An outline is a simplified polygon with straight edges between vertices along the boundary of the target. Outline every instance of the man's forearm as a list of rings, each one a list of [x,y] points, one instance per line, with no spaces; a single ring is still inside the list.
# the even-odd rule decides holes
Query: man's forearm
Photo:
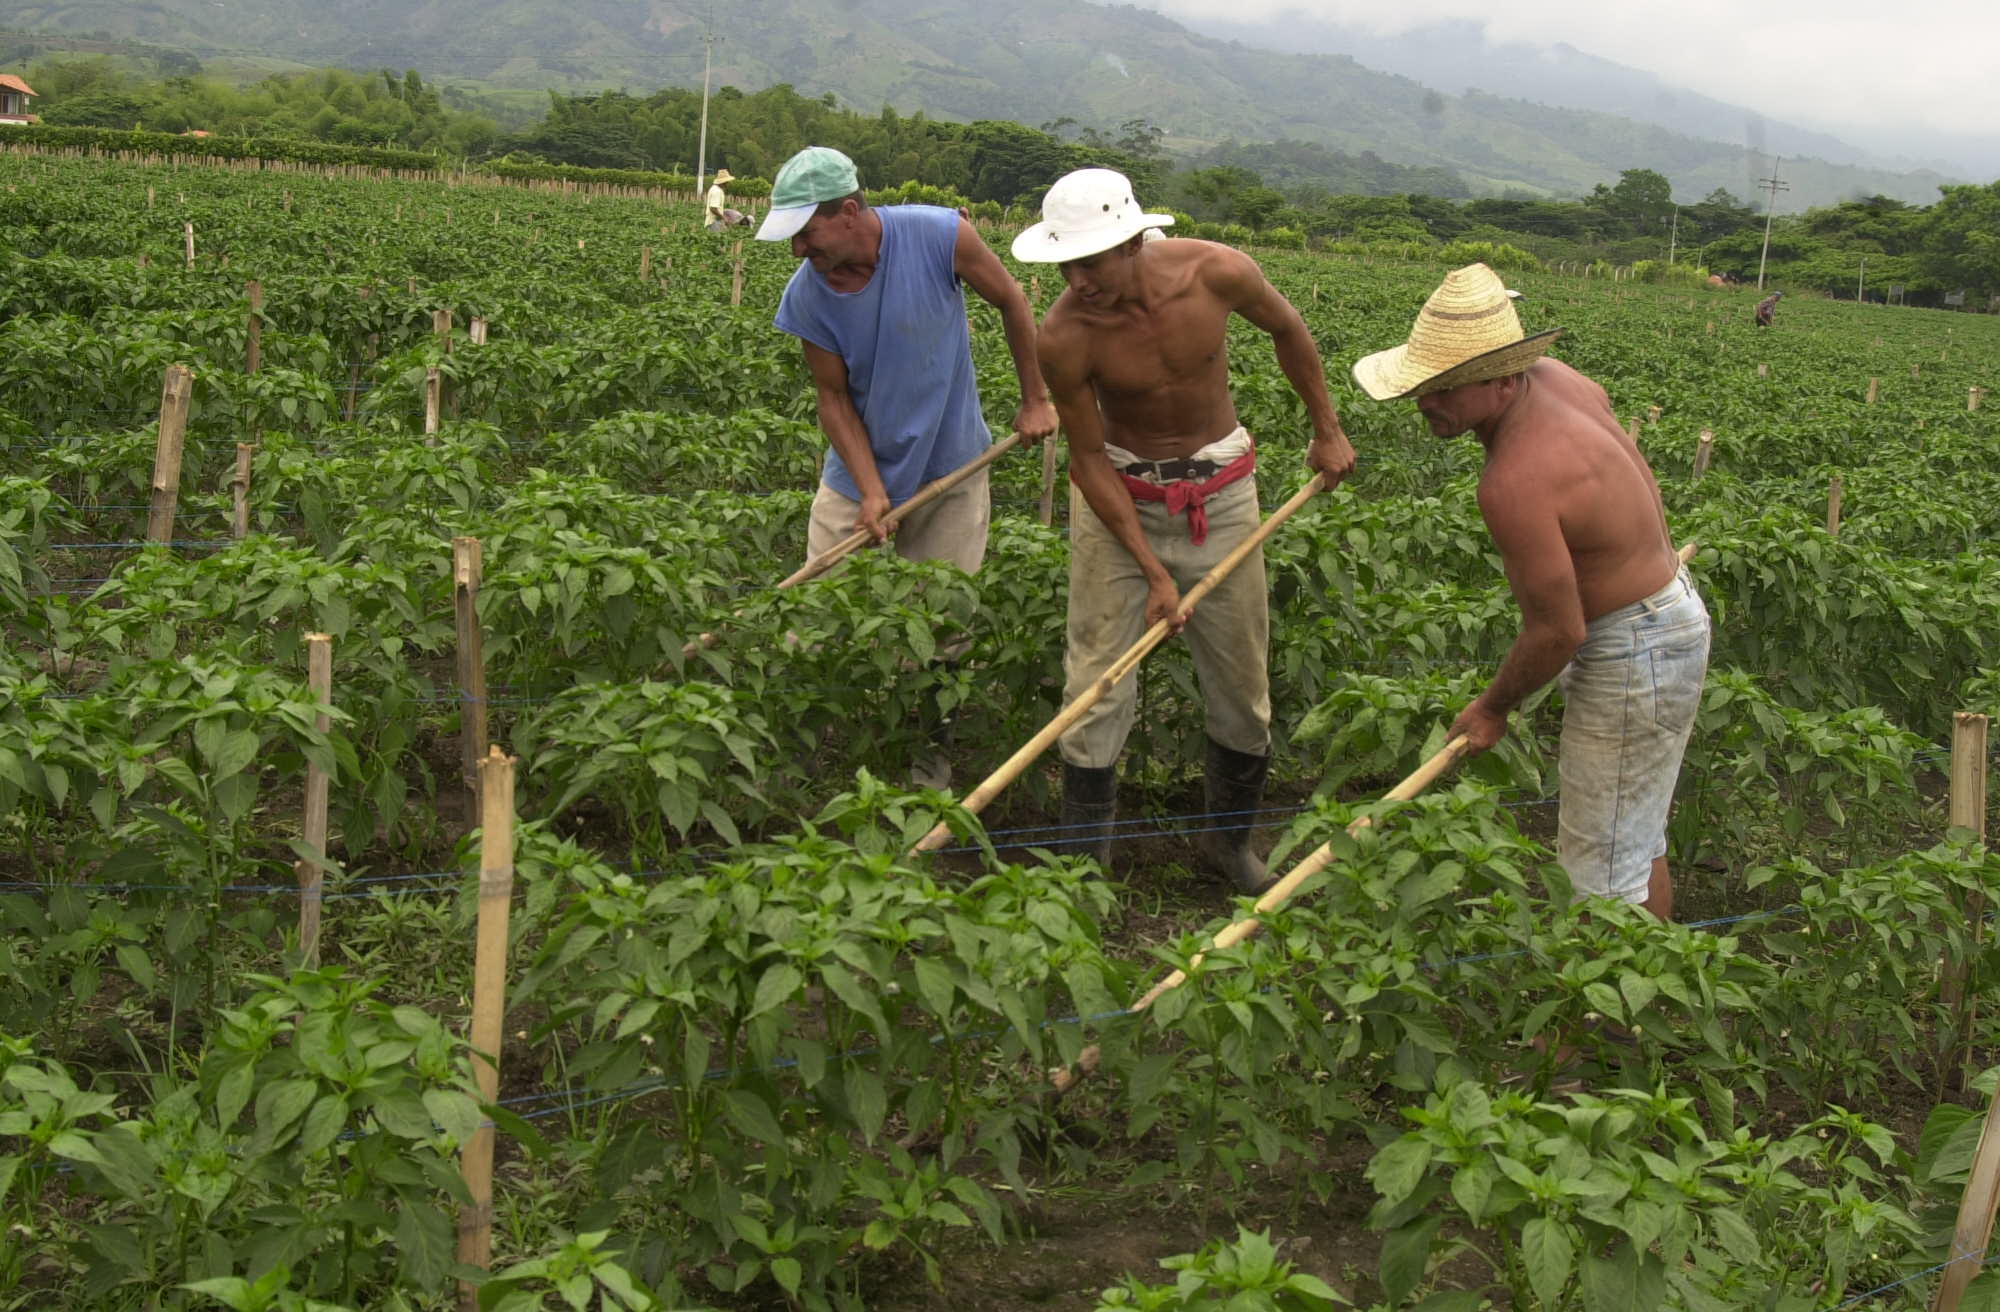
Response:
[[[867,431],[851,400],[844,394],[833,396],[822,394],[818,399],[817,411],[820,425],[834,451],[838,454],[864,497],[870,494],[886,495]]]
[[[1488,711],[1503,716],[1513,710],[1520,702],[1559,674],[1580,645],[1581,640],[1544,626],[1527,626],[1521,631],[1486,689],[1478,699]]]
[[[1016,287],[1013,294],[1005,298],[1000,306],[1004,334],[1015,366],[1021,399],[1024,403],[1044,400],[1048,396],[1037,358],[1037,330],[1032,309],[1025,296]]]

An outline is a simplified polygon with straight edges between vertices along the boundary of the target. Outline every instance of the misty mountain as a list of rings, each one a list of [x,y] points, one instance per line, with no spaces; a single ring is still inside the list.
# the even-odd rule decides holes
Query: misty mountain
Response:
[[[338,0],[87,0],[53,5],[0,0],[0,24],[20,30],[92,31],[212,54],[248,52],[363,69],[408,67],[505,86],[575,90],[699,85],[705,29],[714,35],[714,84],[753,89],[781,82],[870,112],[884,105],[953,119],[1007,118],[1035,125],[1065,116],[1100,127],[1144,117],[1164,128],[1170,149],[1192,150],[1224,141],[1300,140],[1404,164],[1453,169],[1477,192],[1572,195],[1615,181],[1621,168],[1650,167],[1673,179],[1677,195],[1693,200],[1721,186],[1748,200],[1770,161],[1743,148],[1741,123],[1708,139],[1634,116],[1554,107],[1502,93],[1453,94],[1339,54],[1309,53],[1287,35],[1280,50],[1206,36],[1152,11],[1058,0],[1020,0],[1002,9],[968,0],[772,0],[732,7],[684,0]],[[1784,210],[1879,192],[1921,205],[1933,202],[1942,174],[1866,167],[1832,141],[1833,161],[1786,157]]]

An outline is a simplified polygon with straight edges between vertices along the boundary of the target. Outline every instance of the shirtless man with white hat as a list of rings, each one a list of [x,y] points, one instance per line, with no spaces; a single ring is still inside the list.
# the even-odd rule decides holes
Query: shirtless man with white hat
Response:
[[[1238,313],[1272,337],[1278,362],[1305,405],[1313,428],[1307,463],[1337,484],[1356,462],[1329,397],[1317,348],[1304,321],[1248,256],[1226,246],[1198,240],[1146,240],[1146,230],[1173,223],[1170,215],[1142,213],[1126,178],[1108,169],[1084,169],[1060,178],[1042,202],[1043,221],[1023,231],[1012,246],[1016,260],[1059,264],[1068,286],[1041,324],[1037,355],[1070,446],[1071,566],[1065,663],[1068,701],[1090,686],[1153,623],[1178,613],[1181,589],[1193,585],[1260,524],[1252,438],[1240,425],[1228,386],[1226,334],[1229,315]],[[1208,826],[1203,849],[1240,892],[1258,892],[1270,879],[1249,841],[1269,766],[1267,587],[1260,552],[1243,562],[1190,616],[1185,627],[1206,707]],[[1065,829],[1103,864],[1109,855],[1118,759],[1136,711],[1136,680],[1126,679],[1063,735]]]
[[[1710,638],[1709,617],[1673,547],[1657,483],[1640,450],[1619,425],[1603,387],[1545,353],[1561,329],[1526,336],[1501,279],[1483,263],[1452,272],[1426,303],[1405,344],[1361,359],[1352,370],[1365,392],[1377,400],[1411,398],[1438,438],[1475,433],[1485,450],[1477,500],[1522,613],[1522,629],[1488,687],[1457,717],[1449,734],[1466,737],[1474,753],[1490,748],[1504,735],[1508,714],[1528,695],[1558,676],[1566,700],[1560,753],[1559,854],[1577,890],[1642,905],[1662,918],[1671,918],[1673,891],[1666,861],[1665,824],[1680,764],[1701,698]]]

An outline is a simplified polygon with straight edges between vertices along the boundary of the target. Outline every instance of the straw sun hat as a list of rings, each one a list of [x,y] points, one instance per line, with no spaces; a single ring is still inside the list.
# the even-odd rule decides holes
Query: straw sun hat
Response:
[[[1375,400],[1410,398],[1469,383],[1490,380],[1522,371],[1545,353],[1562,328],[1525,337],[1511,295],[1498,275],[1481,262],[1451,272],[1424,305],[1405,344],[1367,356],[1356,362],[1351,372],[1366,393]]]
[[[717,184],[724,183],[735,180],[734,176],[730,171],[725,168],[721,168],[713,175],[712,182]]]

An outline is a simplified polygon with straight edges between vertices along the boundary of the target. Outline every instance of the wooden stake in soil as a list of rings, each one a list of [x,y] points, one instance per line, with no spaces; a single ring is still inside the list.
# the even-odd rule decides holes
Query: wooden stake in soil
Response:
[[[486,758],[488,745],[488,712],[486,678],[483,660],[483,635],[476,608],[483,564],[481,541],[475,537],[458,537],[454,539],[454,602],[457,643],[457,671],[460,696],[463,783],[474,802],[468,807],[468,819],[477,812],[481,776],[480,763]]]
[[[732,307],[741,306],[744,281],[744,262],[742,254],[743,242],[739,240],[734,244],[733,253],[734,257],[732,266],[731,303]]]
[[[1038,514],[1040,523],[1045,526],[1052,526],[1054,494],[1057,478],[1058,454],[1058,434],[1050,434],[1044,441],[1042,477]]]
[[[246,350],[245,373],[256,374],[261,366],[261,332],[263,323],[261,312],[263,305],[263,289],[260,281],[252,280],[246,284],[249,306],[246,328]]]
[[[651,280],[652,246],[643,244],[641,252],[639,267],[639,277],[642,283]]]
[[[252,471],[252,462],[256,448],[253,443],[238,443],[236,447],[236,461],[231,483],[233,504],[232,515],[232,537],[239,540],[247,537],[249,522],[248,492]]]
[[[1692,477],[1697,480],[1704,476],[1711,464],[1715,441],[1712,430],[1704,428],[1700,433],[1693,465]]]
[[[1974,386],[1968,390],[1967,405],[1968,412],[1977,411],[1983,399],[1984,389],[1980,387]]]
[[[1946,1264],[1930,1312],[1957,1312],[1968,1284],[1981,1272],[2000,1203],[2000,1088],[1996,1088],[1985,1118],[1954,1229]]]
[[[190,220],[184,223],[184,266],[186,270],[192,271],[195,263],[195,241],[194,226]]]
[[[1768,363],[1760,362],[1757,367],[1758,378],[1769,378],[1769,368]]]
[[[1216,935],[1207,949],[1190,959],[1190,967],[1196,967],[1208,954],[1235,946],[1261,930],[1260,916],[1283,906],[1306,881],[1332,863],[1333,849],[1330,842],[1321,845],[1257,898],[1252,915],[1237,920]],[[1465,754],[1467,740],[1461,737],[1452,740],[1382,798],[1386,802],[1404,801],[1414,797]],[[1051,1083],[1057,1096],[1064,1094],[1095,1070],[1102,1053],[1100,1046],[1092,1043],[1079,1054],[1074,1072],[1066,1067],[1051,1074]],[[1187,972],[1177,969],[1161,979],[1130,1008],[1131,1014],[1142,1013],[1160,997],[1187,981]],[[1363,814],[1346,828],[1350,838],[1372,824],[1372,817]]]
[[[442,401],[442,374],[439,366],[430,366],[426,368],[425,383],[424,433],[429,437],[428,445],[436,445],[435,436],[440,430]]]
[[[309,762],[306,776],[302,839],[311,855],[294,863],[300,889],[299,941],[302,961],[308,968],[318,964],[328,819],[330,777],[318,764]],[[308,662],[308,687],[315,705],[330,707],[332,672],[331,636],[311,632],[306,635]],[[330,729],[330,715],[322,709],[316,716],[315,726],[322,735]]]
[[[1144,658],[1173,632],[1177,624],[1164,619],[1157,622],[1102,675],[958,804],[965,811],[978,813],[1095,704],[1133,673]],[[1183,624],[1201,599],[1214,590],[1291,515],[1325,487],[1324,475],[1317,474],[1221,560],[1215,567],[1183,595],[1175,620]],[[941,821],[911,849],[911,855],[940,847],[951,838],[949,826]]]
[[[1879,376],[1870,376],[1866,393],[1865,404],[1872,405],[1877,404],[1879,392]]]
[[[159,416],[147,535],[149,543],[166,544],[172,540],[193,375],[187,366],[175,364],[165,370]]]
[[[495,748],[480,761],[481,825],[481,862],[474,970],[473,1009],[469,1037],[479,1098],[487,1106],[498,1099],[505,999],[507,933],[513,881],[514,760]],[[462,1149],[461,1171],[470,1199],[458,1219],[457,1262],[483,1270],[491,1261],[494,1128],[490,1121],[482,1123]],[[460,1282],[460,1307],[466,1312],[478,1312],[477,1287]]]
[[[1987,715],[1960,711],[1954,715],[1950,770],[1949,819],[1950,827],[1971,830],[1982,844],[1986,838],[1987,756],[1989,721]],[[1964,972],[1949,968],[1941,979],[1941,1001],[1956,1010],[1963,1000]],[[1975,896],[1964,909],[1976,945],[1983,940],[1984,907]],[[1953,1031],[1962,1037],[1967,1035],[1970,1007]],[[1951,1059],[1956,1061],[1956,1043]]]
[[[1920,363],[1912,362],[1910,369],[1910,375],[1912,379],[1916,379],[1920,378]]]
[[[1826,529],[1829,535],[1838,536],[1840,530],[1843,492],[1842,481],[1839,475],[1832,475],[1829,482],[1826,521]]]
[[[482,346],[487,343],[488,322],[485,318],[474,316],[469,323],[469,343],[476,346]]]

